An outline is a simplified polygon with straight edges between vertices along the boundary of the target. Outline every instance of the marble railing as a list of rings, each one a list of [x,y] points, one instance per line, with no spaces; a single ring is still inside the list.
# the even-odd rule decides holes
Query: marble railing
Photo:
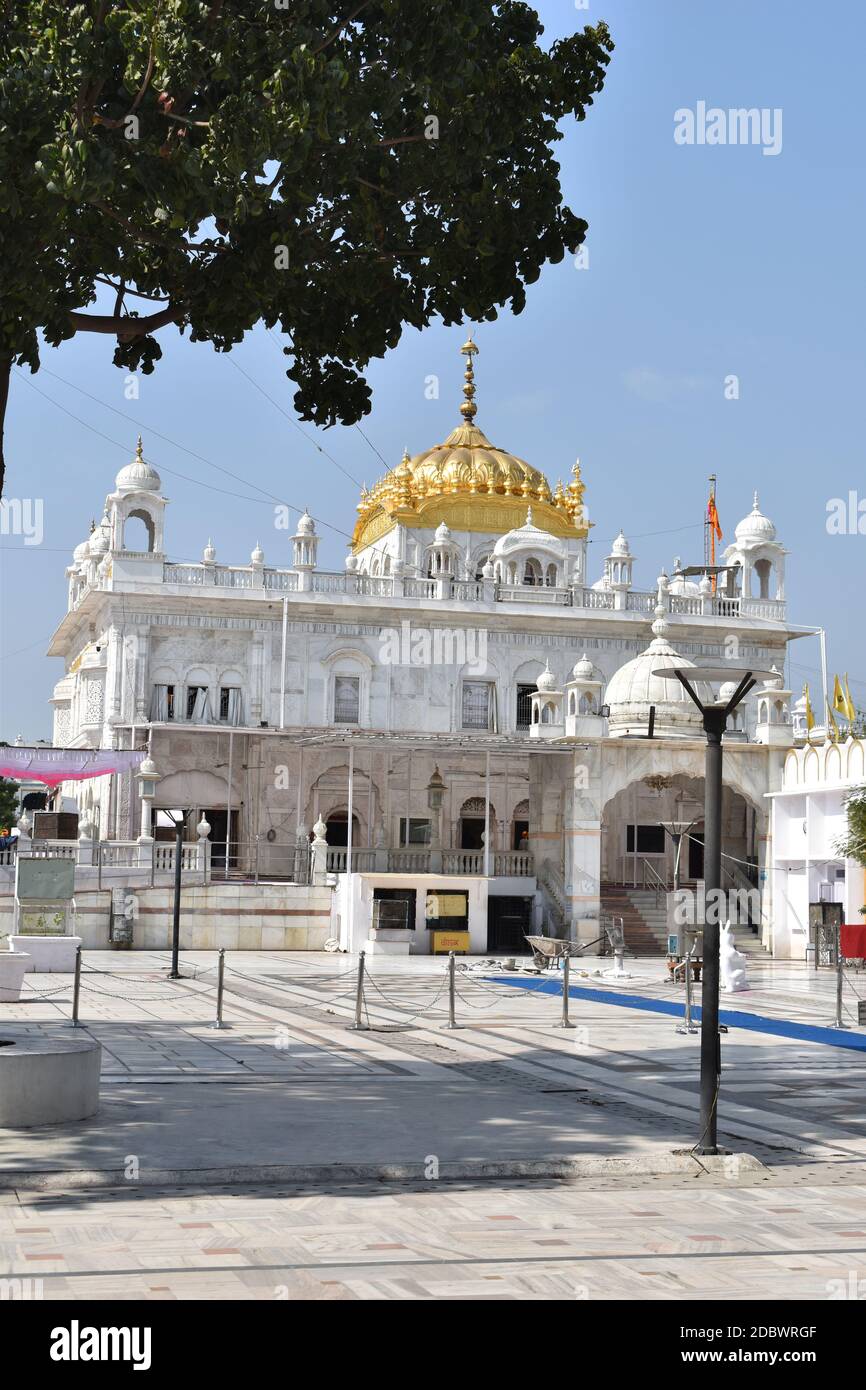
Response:
[[[297,571],[254,566],[242,567],[201,563],[165,563],[163,572],[166,584],[197,588],[212,587],[244,591],[299,592],[380,598],[412,598],[479,603],[487,601],[554,607],[570,607],[595,612],[614,612],[620,606],[629,612],[651,615],[657,604],[657,592],[629,590],[619,597],[613,591],[582,586],[511,585],[476,579],[460,579],[445,575],[439,579],[415,576],[377,576],[341,571],[312,570],[305,578]],[[784,622],[786,614],[785,600],[715,594],[710,596],[673,594],[669,595],[669,612],[686,617],[760,618],[772,622]],[[87,590],[87,585],[72,603],[76,608]]]
[[[384,853],[387,868],[378,871],[392,873],[430,873],[431,849],[425,846],[388,848]],[[532,877],[534,873],[534,861],[532,853],[527,851],[490,851],[490,875],[512,877]],[[442,854],[442,875],[480,876],[484,874],[484,850],[443,849]],[[356,873],[376,872],[380,851],[367,847],[359,847],[352,850],[352,871]],[[332,846],[327,849],[327,869],[333,873],[345,873],[347,864],[347,847]]]

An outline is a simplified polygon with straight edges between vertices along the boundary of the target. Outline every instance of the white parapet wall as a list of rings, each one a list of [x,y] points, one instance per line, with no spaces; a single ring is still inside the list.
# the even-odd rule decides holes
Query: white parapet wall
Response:
[[[276,950],[321,951],[326,940],[337,932],[332,888],[289,884],[251,884],[231,882],[183,886],[181,896],[180,949]],[[173,889],[169,887],[129,887],[125,893],[124,914],[132,923],[132,949],[167,949],[171,944]],[[76,892],[74,926],[85,950],[110,947],[111,890]],[[12,929],[12,897],[0,896],[0,934]]]

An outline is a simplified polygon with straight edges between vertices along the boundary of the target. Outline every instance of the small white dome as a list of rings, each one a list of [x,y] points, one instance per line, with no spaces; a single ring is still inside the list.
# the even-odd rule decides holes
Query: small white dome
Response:
[[[160,476],[153,467],[144,460],[142,441],[139,436],[135,458],[117,474],[115,482],[116,490],[122,492],[147,491],[159,491],[161,484]]]
[[[773,664],[770,669],[774,674],[763,681],[764,687],[769,690],[782,689],[783,677],[778,671],[777,667]]]
[[[672,671],[676,668],[694,668],[694,663],[680,656],[667,641],[668,626],[661,605],[656,610],[657,617],[653,625],[654,638],[647,649],[617,670],[607,684],[605,699],[610,708],[609,729],[611,736],[644,733],[648,725],[650,706],[656,706],[656,735],[666,736],[695,737],[702,731],[702,716],[676,677],[654,674],[659,669]],[[703,683],[692,682],[698,698],[705,704],[714,702],[712,688]]]
[[[143,777],[147,778],[151,778],[156,776],[158,772],[155,762],[148,756],[143,760],[138,769],[139,774]]]
[[[719,689],[718,696],[718,703],[723,704],[728,702],[736,692],[737,688],[737,682],[729,681],[722,684]]]
[[[73,563],[78,564],[87,560],[89,553],[90,537],[75,547],[73,554]]]
[[[216,557],[216,551],[211,538],[209,538],[207,544],[204,549],[202,557],[204,563],[213,563]]]
[[[436,543],[446,543],[450,541],[451,535],[450,529],[443,520],[437,527],[434,538]]]
[[[99,525],[94,530],[89,539],[88,546],[88,551],[91,556],[102,555],[108,551],[110,544],[110,522],[108,516],[104,515]]]
[[[348,573],[356,573],[358,568],[358,558],[350,551],[345,558],[345,568]]]
[[[302,536],[311,536],[316,534],[314,519],[310,515],[306,508],[298,522],[297,535]]]
[[[572,675],[574,680],[581,681],[591,681],[593,678],[593,664],[589,660],[585,653],[582,658],[575,664]]]
[[[549,662],[546,662],[544,670],[537,679],[537,691],[544,693],[555,692],[557,687],[556,678],[549,668]]]
[[[264,563],[264,553],[260,543],[257,542],[256,545],[251,553],[251,564],[256,565],[260,565]]]
[[[529,548],[538,553],[551,552],[561,558],[565,556],[565,548],[562,541],[557,537],[534,524],[532,510],[529,506],[526,519],[523,525],[510,531],[499,537],[494,546],[493,556],[498,557]]]
[[[758,493],[754,492],[753,510],[749,515],[739,522],[735,529],[735,537],[738,542],[749,541],[755,543],[774,541],[777,533],[774,523],[760,511]]]
[[[611,555],[617,557],[626,557],[630,555],[629,544],[622,530],[620,530],[612,545]]]

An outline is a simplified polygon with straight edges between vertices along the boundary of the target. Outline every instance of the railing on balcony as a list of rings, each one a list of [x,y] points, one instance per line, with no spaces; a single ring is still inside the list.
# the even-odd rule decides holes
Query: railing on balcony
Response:
[[[375,873],[383,858],[388,867],[377,871],[395,874],[426,874],[431,872],[431,850],[428,846],[393,847],[383,853],[371,847],[352,848],[352,873]],[[482,876],[484,872],[484,850],[445,849],[441,851],[442,875]],[[532,877],[534,873],[533,855],[527,851],[492,851],[490,857],[491,875],[511,877]],[[332,873],[345,873],[347,865],[347,849],[343,846],[329,846],[327,852],[327,870]]]
[[[379,597],[390,597],[393,592],[393,579],[389,576],[355,575],[354,591],[360,595]]]
[[[505,585],[499,584],[496,590],[496,599],[501,602],[512,602],[536,604],[551,604],[561,606],[572,606],[573,602],[572,591],[567,588],[536,586]]]
[[[452,597],[456,600],[474,602],[483,601],[483,582],[475,580],[452,580]]]
[[[266,569],[264,573],[264,587],[269,590],[281,592],[296,592],[298,588],[298,574],[294,572]]]
[[[356,873],[371,872],[375,870],[376,862],[376,850],[371,848],[353,848],[352,855],[352,871]],[[327,870],[331,873],[346,873],[348,854],[347,847],[328,847],[327,854]]]
[[[628,591],[626,595],[626,611],[642,612],[648,613],[653,612],[657,602],[657,595],[654,593],[647,593],[635,591]]]
[[[672,595],[670,599],[670,610],[672,614],[680,614],[701,616],[703,609],[703,601],[700,596],[678,595]]]
[[[347,590],[347,584],[348,576],[344,573],[337,573],[313,571],[311,575],[311,588],[314,593],[336,593],[345,594]]]
[[[443,851],[443,873],[457,875],[462,874],[481,875],[484,871],[484,850],[463,850]]]
[[[592,610],[613,610],[615,606],[615,596],[613,592],[604,590],[596,590],[589,588],[583,588],[580,607]]]
[[[389,575],[381,576],[312,570],[309,577],[310,591],[317,594],[341,594],[365,597],[391,597],[398,596],[434,600],[441,596],[446,600],[475,603],[484,602],[485,585],[483,580],[406,576],[401,583]],[[211,586],[241,590],[261,589],[292,594],[299,591],[299,573],[292,571],[194,563],[166,563],[163,570],[165,583],[193,587]],[[674,594],[670,595],[670,613],[697,618],[707,614],[726,618],[755,617],[775,622],[785,621],[786,609],[785,600],[718,594],[710,596]],[[614,591],[586,587],[571,588],[497,583],[492,593],[496,602],[580,608],[592,611],[614,611],[617,603]],[[657,593],[628,590],[624,595],[624,607],[627,612],[651,614],[657,604]]]
[[[518,850],[516,851],[494,851],[493,855],[494,871],[495,876],[518,877],[534,877],[534,855],[528,851]]]
[[[404,593],[406,597],[432,599],[436,597],[438,580],[426,578],[407,577],[404,581]]]

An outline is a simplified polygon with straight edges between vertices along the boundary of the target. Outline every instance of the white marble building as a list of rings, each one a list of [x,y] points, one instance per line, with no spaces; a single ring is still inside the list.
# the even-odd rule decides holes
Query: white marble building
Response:
[[[68,609],[49,646],[66,670],[53,691],[56,745],[149,748],[157,777],[153,796],[141,800],[132,775],[65,789],[100,838],[147,844],[160,830],[160,807],[189,811],[190,839],[203,813],[210,825],[215,865],[239,879],[292,874],[296,846],[306,846],[314,823],[324,822],[341,900],[342,932],[355,946],[366,937],[377,901],[409,903],[412,949],[427,950],[426,891],[465,891],[473,950],[500,949],[518,941],[525,921],[595,937],[600,910],[614,908],[629,888],[631,928],[639,933],[644,896],[671,879],[671,850],[659,823],[702,801],[704,741],[697,712],[677,684],[652,674],[659,665],[731,663],[784,670],[787,642],[804,631],[788,625],[784,592],[785,550],[757,503],[737,528],[717,585],[675,569],[638,587],[637,559],[620,531],[599,573],[590,573],[584,481],[576,464],[569,484],[552,486],[538,468],[493,445],[475,423],[474,343],[467,343],[462,421],[443,443],[409,456],[362,498],[345,571],[329,573],[318,567],[316,522],[303,514],[285,554],[265,555],[257,543],[247,563],[228,563],[208,542],[199,561],[170,564],[165,555],[166,505],[158,473],[139,449],[105,500],[104,516],[67,568]],[[791,742],[789,699],[780,676],[774,687],[749,700],[726,741],[725,847],[731,882],[758,882],[764,891],[763,932],[769,944],[771,923],[766,793],[778,785],[784,750]],[[700,816],[684,877],[701,877]],[[651,705],[655,708],[655,737],[646,738]]]

